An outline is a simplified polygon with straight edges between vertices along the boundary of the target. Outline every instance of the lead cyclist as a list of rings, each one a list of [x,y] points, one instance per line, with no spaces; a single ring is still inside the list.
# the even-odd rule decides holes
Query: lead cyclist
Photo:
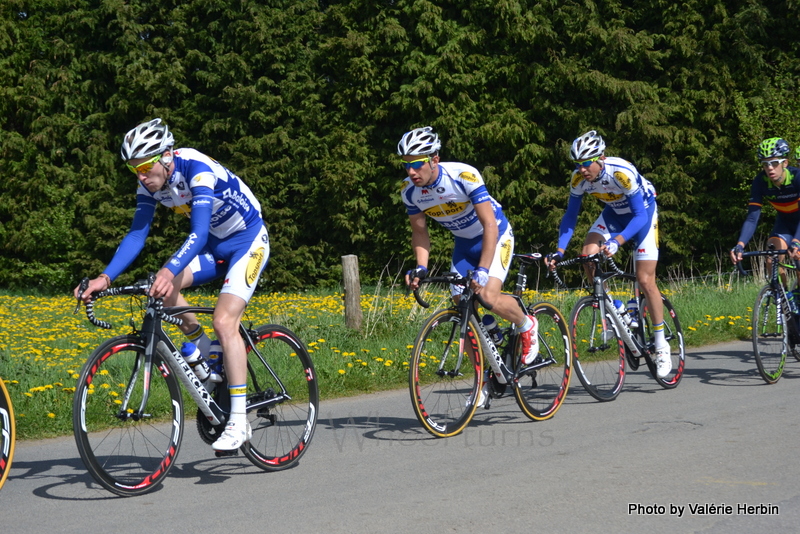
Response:
[[[110,262],[100,275],[91,280],[83,294],[79,286],[73,291],[76,297],[88,303],[93,292],[106,290],[143,250],[158,203],[191,219],[191,230],[182,246],[171,256],[157,273],[150,291],[151,296],[164,299],[165,306],[187,306],[180,290],[225,277],[215,308],[212,325],[223,351],[231,401],[231,413],[224,431],[211,447],[218,451],[236,450],[253,436],[246,415],[247,358],[244,343],[239,333],[239,325],[246,306],[252,296],[261,273],[268,262],[270,249],[267,230],[262,217],[260,203],[241,179],[212,158],[192,148],[173,149],[174,137],[167,126],[159,117],[132,128],[124,137],[120,151],[127,168],[137,177],[136,209],[130,231],[123,239]],[[193,314],[184,314],[181,329],[206,357],[209,353],[210,339]]]

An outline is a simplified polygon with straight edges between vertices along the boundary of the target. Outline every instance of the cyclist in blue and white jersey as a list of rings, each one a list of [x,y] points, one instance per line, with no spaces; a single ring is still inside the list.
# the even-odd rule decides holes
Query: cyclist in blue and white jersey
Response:
[[[592,130],[575,139],[572,145],[570,155],[576,166],[571,176],[571,188],[567,209],[561,221],[557,250],[547,256],[546,261],[551,267],[562,258],[569,242],[573,236],[584,195],[593,196],[605,204],[601,213],[588,232],[581,253],[587,256],[601,251],[609,257],[616,253],[620,246],[630,241],[635,246],[636,277],[650,309],[655,337],[657,375],[662,378],[668,375],[672,366],[669,346],[664,335],[663,305],[656,281],[656,271],[659,254],[658,245],[658,219],[655,190],[652,184],[640,174],[633,164],[621,158],[604,156],[606,144],[597,132]]]
[[[163,297],[166,306],[184,306],[188,304],[180,292],[184,288],[199,285],[224,276],[224,281],[213,315],[213,328],[223,350],[231,400],[231,413],[224,432],[212,446],[217,451],[237,450],[252,434],[245,412],[247,372],[245,346],[238,330],[241,318],[269,257],[269,241],[259,202],[241,179],[210,157],[190,148],[173,149],[174,139],[166,124],[157,118],[131,129],[125,136],[121,148],[121,156],[128,169],[138,177],[137,205],[131,228],[103,273],[90,281],[88,287],[81,296],[79,286],[74,291],[76,297],[89,301],[91,293],[106,289],[135,259],[143,249],[158,203],[190,218],[191,230],[184,243],[157,273],[150,292],[153,297]],[[198,347],[207,356],[210,340],[193,314],[184,314],[181,329]]]
[[[788,144],[784,139],[775,137],[763,140],[757,148],[757,153],[762,169],[754,178],[751,187],[747,216],[742,226],[737,243],[730,252],[731,261],[735,264],[741,261],[744,248],[755,233],[764,202],[767,202],[775,208],[777,215],[767,245],[772,245],[777,249],[789,249],[794,259],[800,259],[800,207],[797,203],[800,199],[800,169],[789,166],[788,159],[790,149]],[[767,257],[768,269],[772,259]],[[782,275],[785,279],[785,271]]]
[[[399,143],[397,149],[407,174],[401,193],[410,221],[412,232],[412,246],[418,268],[407,272],[406,283],[413,289],[417,289],[420,279],[427,274],[430,249],[430,240],[427,227],[427,217],[434,219],[456,236],[451,269],[465,277],[468,271],[473,270],[471,286],[492,308],[493,312],[517,326],[521,334],[523,364],[531,363],[538,353],[537,322],[534,317],[523,313],[512,296],[500,293],[509,270],[514,246],[514,238],[511,226],[505,216],[501,206],[487,191],[482,177],[478,170],[467,164],[455,162],[441,162],[439,157],[440,139],[431,127],[422,127],[405,133]]]

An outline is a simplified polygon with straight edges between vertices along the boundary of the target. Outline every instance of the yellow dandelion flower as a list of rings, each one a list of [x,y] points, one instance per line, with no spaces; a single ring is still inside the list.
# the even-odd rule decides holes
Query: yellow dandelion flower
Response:
[[[338,372],[340,375],[344,375],[346,372],[345,370],[341,369],[339,369]]]
[[[56,416],[56,414],[51,412],[46,415],[50,418],[55,418]]]

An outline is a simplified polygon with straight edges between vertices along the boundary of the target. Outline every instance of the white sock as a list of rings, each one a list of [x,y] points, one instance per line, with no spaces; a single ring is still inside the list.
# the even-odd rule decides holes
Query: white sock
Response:
[[[237,425],[243,425],[246,421],[246,384],[233,386],[229,385],[229,390],[231,401],[231,411],[228,422]]]
[[[663,322],[657,325],[653,325],[653,329],[655,341],[655,345],[657,349],[668,345],[665,338],[665,323]]]
[[[524,322],[522,324],[518,324],[517,327],[519,332],[526,332],[532,329],[534,325],[534,324],[530,317],[526,315],[525,318]]]

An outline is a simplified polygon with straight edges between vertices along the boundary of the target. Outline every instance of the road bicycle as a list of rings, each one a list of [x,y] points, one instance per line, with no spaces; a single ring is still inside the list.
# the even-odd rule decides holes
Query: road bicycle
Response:
[[[593,264],[594,274],[590,295],[578,300],[571,312],[569,322],[577,376],[588,393],[598,401],[610,401],[615,399],[622,390],[626,374],[626,361],[631,370],[637,370],[643,360],[656,382],[665,388],[675,388],[682,378],[685,364],[685,351],[684,338],[677,314],[672,304],[665,296],[661,295],[664,310],[665,336],[671,350],[672,368],[667,377],[658,377],[654,360],[656,352],[650,314],[646,299],[640,292],[636,277],[621,270],[612,259],[598,253],[557,262],[552,274],[561,287],[567,288],[557,271],[572,265]],[[610,283],[617,284],[618,288],[626,297],[632,295],[637,304],[639,316],[635,323],[614,305],[613,298],[607,287]],[[601,268],[601,263],[606,263],[611,270],[605,272]]]
[[[1,376],[0,378],[0,488],[2,488],[8,476],[13,458],[15,445],[16,433],[14,413],[10,395]]]
[[[417,418],[426,431],[437,437],[448,437],[458,434],[469,424],[479,405],[489,408],[492,399],[501,398],[510,387],[523,414],[534,420],[546,420],[553,416],[560,407],[568,391],[571,369],[572,353],[565,319],[555,306],[547,302],[539,302],[526,307],[521,298],[527,282],[525,267],[541,258],[541,254],[514,254],[520,265],[516,286],[513,295],[521,310],[536,317],[538,324],[539,353],[533,362],[527,365],[522,364],[520,335],[513,326],[501,330],[502,341],[496,342],[487,330],[477,311],[476,302],[489,311],[488,305],[470,289],[471,272],[466,278],[454,272],[423,278],[419,284],[448,284],[462,289],[457,304],[436,311],[424,322],[413,345],[410,362],[409,381],[412,404]],[[429,307],[428,299],[418,289],[413,292],[418,303],[425,308]]]
[[[164,478],[175,463],[183,435],[184,413],[180,383],[197,406],[196,426],[202,441],[212,444],[224,429],[231,405],[223,369],[221,383],[201,382],[165,330],[165,323],[179,325],[183,313],[214,314],[211,307],[164,307],[162,300],[149,297],[153,276],[147,280],[94,293],[85,313],[92,324],[109,329],[112,325],[95,317],[94,305],[97,300],[108,296],[131,295],[131,333],[109,339],[92,352],[82,370],[76,386],[73,407],[74,437],[83,462],[95,480],[109,491],[122,496],[140,495],[153,490]],[[256,327],[239,325],[247,353],[247,417],[252,429],[252,439],[241,446],[241,451],[254,465],[266,471],[278,471],[294,466],[306,451],[315,430],[319,409],[318,385],[313,363],[303,343],[287,327],[271,324]],[[142,315],[140,329],[134,326],[137,307]],[[235,455],[238,451],[216,455]]]
[[[752,339],[755,358],[759,372],[765,382],[772,384],[779,380],[783,372],[788,352],[800,362],[800,339],[798,305],[794,300],[791,292],[780,280],[779,271],[780,267],[790,270],[797,270],[797,266],[793,263],[780,262],[780,256],[787,254],[787,250],[770,248],[769,250],[742,253],[743,258],[750,257],[766,257],[771,259],[771,273],[767,284],[761,288],[755,300],[752,319]],[[739,261],[737,267],[741,273],[746,274]]]

